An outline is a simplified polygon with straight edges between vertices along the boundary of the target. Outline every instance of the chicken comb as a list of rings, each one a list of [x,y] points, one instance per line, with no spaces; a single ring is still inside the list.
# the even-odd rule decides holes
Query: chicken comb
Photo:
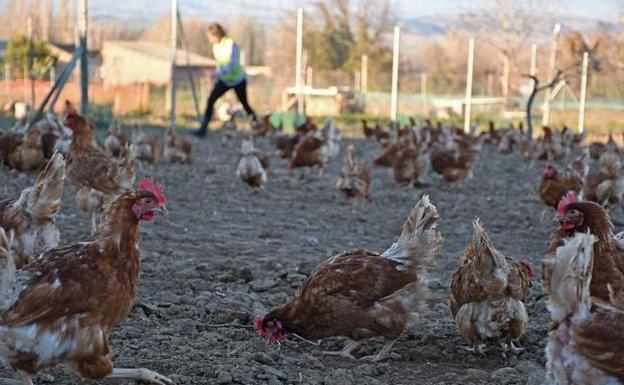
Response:
[[[79,115],[78,114],[77,111],[73,107],[69,106],[68,111],[66,115],[67,118],[74,118]]]
[[[165,195],[162,191],[160,185],[149,178],[144,178],[139,181],[138,185],[138,189],[144,191],[150,192],[155,196],[158,203],[162,206],[164,206],[167,200]]]
[[[577,202],[577,199],[574,193],[575,192],[570,191],[564,195],[561,199],[557,207],[557,213],[562,216],[565,212],[568,205],[572,203]]]
[[[263,317],[259,315],[256,315],[254,318],[254,329],[259,336],[263,336]]]

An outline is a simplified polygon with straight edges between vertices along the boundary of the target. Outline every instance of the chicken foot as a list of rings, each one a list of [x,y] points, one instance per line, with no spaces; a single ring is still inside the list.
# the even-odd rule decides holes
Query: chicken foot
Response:
[[[323,354],[329,355],[340,356],[352,359],[357,359],[352,355],[352,351],[362,344],[361,343],[360,341],[356,341],[350,340],[344,347],[341,351],[323,351]]]
[[[483,356],[489,350],[485,344],[475,344],[474,346],[470,347],[464,347],[465,350],[473,353],[477,353]]]
[[[156,372],[143,368],[113,368],[113,372],[106,378],[116,378],[133,379],[139,381],[147,382],[159,385],[176,385],[172,380]]]
[[[503,342],[501,342],[501,347],[503,350],[503,357],[505,357],[506,359],[507,352],[511,351],[512,352],[516,354],[518,354],[524,351],[526,349],[522,347],[516,347],[513,342],[514,341],[509,341],[509,343]]]
[[[377,355],[366,356],[361,358],[361,360],[368,361],[378,362],[383,360],[389,356],[392,355],[398,357],[400,357],[399,356],[395,354],[391,354],[390,352],[393,346],[396,341],[396,339],[394,340],[386,341],[384,346],[383,347]]]

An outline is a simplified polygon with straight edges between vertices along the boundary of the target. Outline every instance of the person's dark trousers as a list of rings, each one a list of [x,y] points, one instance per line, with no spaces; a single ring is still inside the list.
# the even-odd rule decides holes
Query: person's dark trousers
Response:
[[[198,136],[202,137],[206,135],[209,122],[211,121],[214,109],[214,105],[218,99],[226,93],[229,89],[234,89],[238,99],[241,103],[247,114],[252,117],[252,119],[256,120],[255,113],[249,104],[248,105],[246,87],[247,83],[245,79],[240,83],[234,86],[229,86],[221,80],[218,80],[210,94],[208,100],[206,110],[199,129],[194,133]]]

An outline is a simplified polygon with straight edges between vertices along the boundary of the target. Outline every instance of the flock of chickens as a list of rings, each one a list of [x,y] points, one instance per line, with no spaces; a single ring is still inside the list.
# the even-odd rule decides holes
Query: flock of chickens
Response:
[[[161,155],[173,162],[191,163],[191,142],[172,132],[167,131],[162,152],[158,138],[137,131],[131,142],[113,121],[103,149],[98,146],[90,123],[69,106],[62,122],[51,115],[27,130],[14,129],[0,137],[0,155],[7,166],[25,171],[43,167],[35,184],[15,199],[0,200],[0,362],[16,371],[25,385],[42,369],[63,364],[85,379],[128,378],[163,385],[175,384],[171,379],[147,369],[116,369],[110,360],[109,333],[130,312],[138,288],[141,259],[138,241],[140,223],[167,213],[165,194],[157,183],[147,178],[135,183],[135,170],[138,160],[154,163]],[[371,128],[363,122],[364,135],[379,142],[383,151],[370,165],[358,159],[356,147],[349,144],[337,188],[350,198],[367,200],[371,195],[372,166],[392,167],[397,182],[421,186],[430,169],[449,183],[469,178],[485,142],[504,153],[518,150],[525,159],[547,160],[538,194],[547,206],[555,207],[558,223],[542,265],[543,286],[551,316],[546,352],[548,384],[624,384],[624,357],[622,353],[624,317],[624,234],[617,235],[604,205],[621,203],[623,180],[618,148],[611,137],[607,144],[589,146],[560,173],[551,162],[566,159],[579,149],[584,138],[567,130],[558,131],[545,128],[543,138],[528,139],[521,127],[467,134],[456,127],[435,126],[427,121],[422,126],[412,122],[411,127]],[[376,361],[390,356],[392,347],[405,329],[418,322],[428,299],[428,275],[443,247],[443,238],[437,227],[441,215],[427,194],[422,196],[410,213],[396,242],[382,253],[359,249],[343,252],[318,265],[295,295],[278,307],[253,321],[255,331],[262,339],[279,343],[290,333],[310,341],[340,335],[350,340],[342,351],[325,353],[350,357],[355,348],[368,338],[382,337],[386,342],[379,354],[363,358]],[[517,344],[529,324],[529,315],[525,306],[528,290],[537,274],[528,260],[514,261],[497,250],[483,223],[475,218],[472,237],[450,282],[449,309],[461,335],[472,344],[466,348],[480,354],[498,344],[504,354],[523,349]],[[288,160],[288,168],[317,167],[322,171],[329,160],[340,154],[340,133],[328,118],[320,129],[309,120],[291,135],[276,135],[274,142],[281,156]],[[93,216],[90,240],[60,247],[55,221],[60,205],[65,175],[79,188],[75,203]],[[250,186],[262,187],[267,183],[268,155],[253,146],[253,137],[268,134],[272,129],[265,118],[243,142],[236,175]],[[595,172],[589,173],[590,160],[597,160]]]

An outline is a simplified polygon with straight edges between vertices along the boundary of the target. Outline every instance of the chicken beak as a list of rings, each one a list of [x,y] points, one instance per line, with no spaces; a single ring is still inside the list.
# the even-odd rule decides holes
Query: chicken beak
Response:
[[[157,213],[165,215],[168,215],[169,213],[168,209],[163,205],[164,206],[160,206],[159,209],[156,210]]]

